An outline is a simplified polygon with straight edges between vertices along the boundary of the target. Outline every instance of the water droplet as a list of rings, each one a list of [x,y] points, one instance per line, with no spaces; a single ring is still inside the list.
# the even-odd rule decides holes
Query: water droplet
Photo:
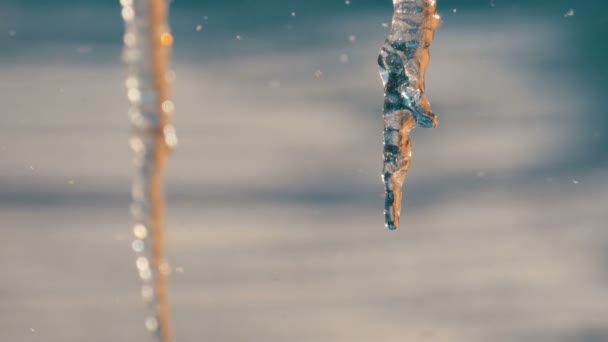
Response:
[[[235,39],[240,40],[242,39],[241,35],[237,35],[236,34]]]
[[[161,34],[160,39],[161,45],[165,46],[167,47],[172,45],[174,40],[173,36],[170,33],[166,32]]]
[[[136,224],[133,228],[133,232],[136,238],[142,240],[146,238],[148,234],[147,230],[145,226],[141,224]]]
[[[136,153],[140,153],[144,150],[145,146],[145,145],[141,138],[137,136],[133,136],[135,137],[131,137],[129,141],[129,144],[132,150]]]
[[[201,25],[197,25],[195,28],[196,31],[201,31],[203,28],[203,26]]]
[[[123,38],[123,43],[124,41],[125,46],[129,47],[133,47],[134,46],[136,42],[136,38],[135,34],[131,33],[126,33]]]
[[[158,325],[158,320],[154,317],[147,317],[145,321],[145,325],[146,329],[152,332],[157,330],[159,326]]]
[[[132,243],[132,249],[136,252],[141,252],[145,249],[145,245],[143,241],[141,240],[134,240]]]
[[[133,8],[130,6],[124,6],[121,11],[121,14],[123,18],[125,21],[129,21],[133,20],[135,14]]]
[[[147,258],[142,256],[141,256],[136,259],[136,267],[140,270],[144,270],[149,269],[149,262]]]
[[[296,12],[291,12],[291,16],[294,17],[296,16]]]
[[[348,38],[351,43],[354,43],[356,40],[356,36],[354,35],[350,35],[349,38]]]
[[[161,105],[162,111],[168,114],[173,114],[175,107],[173,102],[169,100],[165,100]]]
[[[346,54],[341,54],[339,60],[340,58],[340,62],[345,63],[349,62],[349,56]]]
[[[140,87],[139,86],[139,83],[137,78],[135,77],[128,77],[125,82],[126,87],[127,89]]]
[[[177,136],[173,125],[166,125],[163,129],[163,130],[165,141],[168,147],[172,148],[176,146],[178,142]]]
[[[140,278],[144,281],[149,281],[152,277],[152,272],[149,268],[147,269],[141,269],[139,270],[139,274]]]
[[[351,4],[351,1],[349,0],[345,0],[345,3],[347,6]]]
[[[127,92],[127,99],[133,103],[137,103],[141,101],[141,92],[136,88],[129,88]]]
[[[144,285],[141,289],[141,294],[142,298],[146,301],[150,301],[153,299],[154,295],[154,290],[152,286],[148,285]]]
[[[314,76],[317,78],[321,78],[323,76],[323,72],[322,71],[318,69],[318,71],[317,69],[314,73]]]
[[[159,272],[164,275],[169,275],[171,271],[171,268],[168,262],[164,261],[166,262],[162,262],[159,266]]]
[[[573,8],[570,8],[564,15],[564,17],[571,17],[575,15],[575,12]]]

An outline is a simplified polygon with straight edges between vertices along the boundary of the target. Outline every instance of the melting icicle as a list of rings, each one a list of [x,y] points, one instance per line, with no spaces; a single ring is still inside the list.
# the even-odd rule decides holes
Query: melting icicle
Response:
[[[378,60],[380,72],[384,87],[384,156],[383,179],[385,186],[385,224],[391,230],[395,230],[399,225],[402,197],[402,188],[411,159],[411,145],[409,133],[415,126],[436,127],[439,121],[431,109],[431,105],[425,94],[425,73],[430,59],[429,48],[432,42],[435,30],[439,27],[442,18],[436,13],[436,0],[393,0],[394,12],[391,30],[380,52]]]
[[[171,324],[169,316],[167,273],[168,268],[164,255],[164,208],[163,179],[166,160],[169,151],[176,143],[175,132],[169,121],[175,106],[169,98],[169,83],[174,75],[169,69],[169,48],[174,40],[166,23],[166,0],[121,0],[122,9],[121,13],[125,23],[124,45],[123,58],[127,66],[128,75],[126,80],[127,96],[130,103],[129,115],[133,130],[130,145],[134,153],[135,175],[133,181],[131,210],[134,223],[133,232],[135,239],[132,243],[132,248],[137,256],[135,264],[142,282],[141,295],[149,307],[144,324],[147,329],[156,333],[160,341],[165,342],[173,341]]]

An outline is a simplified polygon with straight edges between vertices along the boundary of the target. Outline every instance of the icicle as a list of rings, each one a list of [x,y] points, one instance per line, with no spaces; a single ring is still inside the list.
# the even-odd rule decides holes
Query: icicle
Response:
[[[133,181],[131,210],[134,223],[133,232],[135,239],[132,243],[132,248],[137,255],[136,266],[143,283],[141,295],[148,304],[148,312],[145,322],[145,328],[157,334],[160,342],[173,342],[172,329],[169,315],[168,292],[168,274],[169,268],[164,255],[164,173],[166,161],[169,151],[177,142],[173,127],[170,123],[174,107],[169,97],[170,83],[173,74],[169,69],[169,49],[173,40],[166,22],[167,0],[121,0],[122,9],[121,13],[125,23],[124,45],[123,58],[127,66],[128,74],[126,81],[127,95],[130,104],[129,115],[133,130],[130,145],[134,152],[135,175]]]
[[[411,159],[411,144],[409,136],[410,131],[417,125],[424,127],[437,127],[438,119],[431,110],[430,102],[425,95],[425,73],[430,59],[429,48],[432,42],[435,30],[439,27],[442,18],[436,13],[436,0],[394,0],[394,12],[391,30],[380,52],[378,60],[381,76],[384,86],[384,156],[383,179],[385,186],[385,224],[391,230],[396,229],[399,225],[402,197],[402,188]]]

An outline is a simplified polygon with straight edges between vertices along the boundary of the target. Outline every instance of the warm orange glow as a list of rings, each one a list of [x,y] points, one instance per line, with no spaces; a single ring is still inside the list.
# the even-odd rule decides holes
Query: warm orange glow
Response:
[[[164,32],[160,37],[160,41],[162,45],[167,47],[172,45],[173,43],[174,38],[173,37],[170,33]]]

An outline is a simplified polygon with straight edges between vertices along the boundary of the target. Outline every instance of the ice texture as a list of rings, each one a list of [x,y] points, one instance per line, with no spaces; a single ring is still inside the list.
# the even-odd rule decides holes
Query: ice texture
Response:
[[[382,176],[385,187],[385,222],[388,229],[394,230],[399,226],[402,196],[402,189],[410,163],[412,147],[409,135],[411,130],[418,125],[422,127],[437,127],[438,119],[432,111],[430,103],[425,94],[425,74],[430,58],[429,48],[432,42],[435,30],[440,26],[441,18],[437,13],[435,0],[394,0],[394,12],[391,30],[380,52],[378,59],[380,73],[384,87],[384,164]]]

